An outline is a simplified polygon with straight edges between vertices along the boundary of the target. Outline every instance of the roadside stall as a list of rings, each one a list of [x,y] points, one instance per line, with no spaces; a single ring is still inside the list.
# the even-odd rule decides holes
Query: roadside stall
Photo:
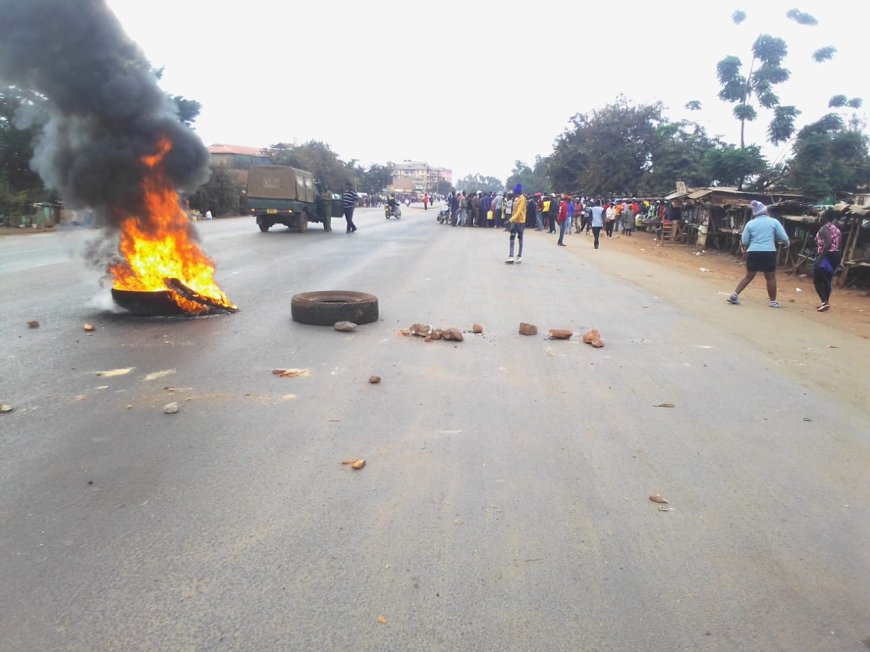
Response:
[[[842,262],[843,270],[839,277],[838,286],[843,287],[870,284],[870,206],[864,206],[839,204],[833,208],[843,216],[843,222],[842,235],[844,240]]]

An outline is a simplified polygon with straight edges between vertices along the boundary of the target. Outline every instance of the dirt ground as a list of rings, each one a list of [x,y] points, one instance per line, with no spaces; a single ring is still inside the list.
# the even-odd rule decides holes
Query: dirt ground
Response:
[[[697,279],[713,284],[723,293],[723,301],[734,288],[745,272],[745,263],[737,256],[716,251],[703,250],[693,245],[664,243],[658,242],[651,233],[636,232],[631,236],[616,235],[602,245],[658,263]],[[811,268],[807,267],[804,274],[792,275],[779,268],[777,272],[778,290],[778,299],[785,309],[822,324],[865,338],[870,340],[870,299],[867,288],[852,288],[846,289],[835,286],[830,300],[831,310],[825,314],[814,311],[820,302],[813,285]],[[759,274],[741,295],[745,300],[766,305],[767,297],[763,276]],[[571,238],[587,238],[585,234],[571,234]]]

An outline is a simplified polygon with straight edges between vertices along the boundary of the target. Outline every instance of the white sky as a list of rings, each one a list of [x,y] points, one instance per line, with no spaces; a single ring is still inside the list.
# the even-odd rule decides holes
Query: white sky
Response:
[[[153,66],[164,67],[163,89],[201,102],[202,111],[194,126],[206,145],[217,143],[256,146],[317,140],[327,143],[343,160],[357,159],[364,165],[415,160],[452,169],[454,181],[472,172],[505,179],[518,159],[532,165],[536,155],[547,156],[572,115],[605,107],[621,93],[634,103],[663,101],[669,119],[692,118],[731,143],[739,143],[739,123],[731,117],[732,106],[717,99],[716,63],[726,55],[737,55],[748,67],[752,42],[761,32],[784,38],[790,49],[784,66],[792,72],[791,80],[775,88],[783,104],[796,104],[801,111],[799,127],[828,113],[827,102],[835,93],[862,98],[870,108],[866,28],[870,23],[870,2],[835,0],[805,2],[696,0],[567,2],[563,0],[485,2],[382,0],[359,2],[320,0],[219,2],[196,0],[106,0]],[[747,143],[763,144],[769,115],[763,113],[747,130]],[[817,17],[816,27],[799,26],[784,16],[793,7]],[[809,55],[828,44],[839,49],[833,60],[817,65]],[[729,18],[735,9],[744,9],[749,18],[738,27]],[[704,109],[693,113],[682,108],[688,100],[701,100]],[[787,152],[766,148],[770,159]]]

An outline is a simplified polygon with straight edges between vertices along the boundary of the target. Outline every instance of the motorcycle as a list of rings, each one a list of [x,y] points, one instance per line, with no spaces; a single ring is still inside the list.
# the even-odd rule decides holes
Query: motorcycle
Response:
[[[398,204],[392,205],[386,204],[384,208],[385,214],[385,219],[389,219],[393,217],[397,219],[401,219],[401,210]]]
[[[450,212],[449,208],[445,208],[439,212],[437,218],[436,218],[439,223],[445,224],[449,223],[450,219]]]

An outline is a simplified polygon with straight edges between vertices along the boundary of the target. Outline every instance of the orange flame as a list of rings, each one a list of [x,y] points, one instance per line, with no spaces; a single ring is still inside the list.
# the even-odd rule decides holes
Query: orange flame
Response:
[[[214,263],[190,237],[188,217],[179,204],[179,196],[166,177],[161,165],[164,157],[171,149],[171,144],[166,138],[159,142],[157,153],[142,158],[150,172],[143,181],[147,216],[128,216],[121,223],[119,250],[124,260],[108,266],[116,289],[131,291],[150,292],[167,291],[164,279],[177,279],[193,291],[228,309],[236,309],[214,280]],[[186,312],[203,312],[204,306],[172,292],[173,300]]]

